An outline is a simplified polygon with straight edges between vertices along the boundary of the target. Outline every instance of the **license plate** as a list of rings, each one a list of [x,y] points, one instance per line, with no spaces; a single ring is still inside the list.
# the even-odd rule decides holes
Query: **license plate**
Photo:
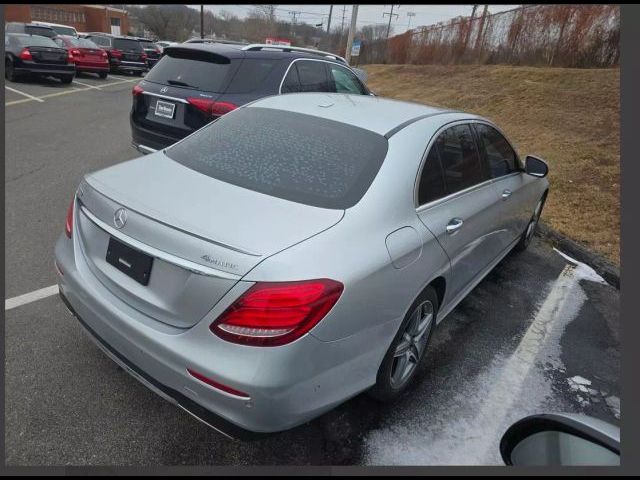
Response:
[[[158,100],[155,107],[155,115],[158,116],[173,119],[174,115],[175,108],[175,104]]]
[[[41,57],[43,60],[58,60],[60,59],[60,55],[56,53],[43,53],[42,52]]]
[[[124,273],[143,285],[148,285],[153,262],[153,257],[137,250],[111,237],[109,241],[106,257],[106,261]]]

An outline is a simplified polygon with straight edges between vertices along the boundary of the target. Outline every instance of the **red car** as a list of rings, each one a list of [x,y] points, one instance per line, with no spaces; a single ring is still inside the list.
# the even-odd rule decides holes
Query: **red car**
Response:
[[[110,68],[107,53],[89,39],[63,35],[58,35],[52,39],[60,46],[67,49],[75,64],[76,72],[90,72],[99,74],[100,78],[106,78]]]

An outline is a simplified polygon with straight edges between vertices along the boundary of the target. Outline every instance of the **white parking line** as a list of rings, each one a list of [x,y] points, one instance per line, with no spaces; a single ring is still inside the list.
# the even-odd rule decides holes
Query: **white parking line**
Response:
[[[101,87],[96,86],[77,81],[78,80],[73,80],[73,83],[84,86],[90,88],[101,90]]]
[[[9,106],[11,105],[29,102],[32,102],[33,100],[29,98],[25,98],[23,99],[11,101],[5,103],[5,106]]]
[[[5,88],[10,91],[24,96],[32,100],[40,102],[44,102],[45,101],[39,98],[13,88],[9,87],[5,85]]]
[[[57,294],[59,289],[58,284],[47,287],[31,292],[15,297],[5,300],[5,311],[22,306],[23,305]]]

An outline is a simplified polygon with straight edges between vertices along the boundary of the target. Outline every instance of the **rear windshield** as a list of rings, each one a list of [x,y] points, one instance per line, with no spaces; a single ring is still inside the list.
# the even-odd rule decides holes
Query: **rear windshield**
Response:
[[[126,51],[134,50],[135,51],[142,52],[143,50],[141,44],[137,40],[129,39],[123,39],[117,38],[113,40],[113,46],[114,48]]]
[[[48,27],[43,27],[27,25],[25,27],[25,33],[33,35],[39,35],[51,38],[56,36],[56,32],[52,29]]]
[[[223,56],[209,53],[186,49],[175,49],[167,48],[164,55],[161,59],[145,76],[145,80],[153,82],[181,87],[188,87],[210,92],[221,93],[224,87],[232,65],[229,59]]]
[[[38,35],[33,35],[31,36],[16,36],[21,45],[28,46],[32,46],[51,47],[60,48],[54,41],[49,38]]]
[[[99,48],[94,42],[88,39],[68,36],[64,36],[64,40],[74,47],[80,48],[97,49]]]
[[[52,26],[54,27],[51,27],[57,34],[62,35],[67,35],[74,36],[74,38],[77,34],[76,30],[70,27],[56,26]]]
[[[373,132],[343,123],[303,114],[267,108],[246,107],[224,116],[166,150],[167,156],[183,165],[213,178],[244,188],[292,201],[323,208],[346,209],[356,204],[371,185],[387,153],[388,143],[384,137]]]
[[[147,41],[139,41],[139,42],[143,47],[144,48],[155,48],[156,46],[153,42]]]

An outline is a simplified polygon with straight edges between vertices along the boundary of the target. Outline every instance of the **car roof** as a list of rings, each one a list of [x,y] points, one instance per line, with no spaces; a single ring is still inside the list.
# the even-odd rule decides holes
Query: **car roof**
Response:
[[[285,110],[314,116],[344,123],[369,130],[384,136],[389,137],[406,126],[420,119],[441,114],[451,114],[446,117],[449,122],[457,119],[482,118],[471,114],[417,103],[401,101],[377,96],[328,93],[317,93],[297,93],[269,96],[251,103],[246,107],[251,108],[258,107]]]

